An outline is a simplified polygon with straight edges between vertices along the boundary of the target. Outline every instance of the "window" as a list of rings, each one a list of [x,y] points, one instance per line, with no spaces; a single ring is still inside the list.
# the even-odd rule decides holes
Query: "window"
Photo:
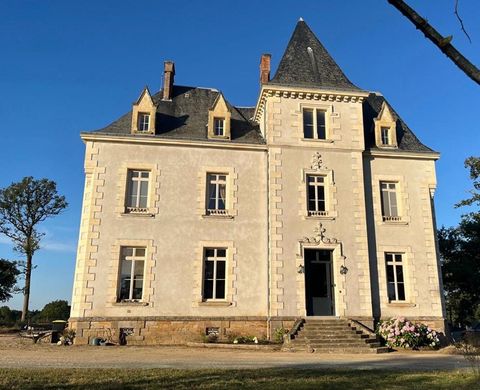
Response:
[[[389,301],[405,301],[405,286],[404,279],[403,258],[403,254],[399,253],[385,253],[386,266],[387,276],[387,289],[388,297]]]
[[[203,300],[221,300],[225,299],[225,287],[226,265],[226,248],[206,248],[204,252],[204,269],[203,292]]]
[[[227,179],[228,175],[223,173],[208,173],[207,176],[207,215],[227,215],[226,199],[227,183]]]
[[[326,210],[325,183],[325,177],[317,175],[307,175],[307,208],[309,216],[325,216],[329,213]]]
[[[390,132],[390,128],[386,127],[381,127],[381,139],[382,145],[390,145],[390,138],[389,136]]]
[[[138,116],[138,131],[143,132],[148,132],[150,129],[150,114],[146,113],[139,113]]]
[[[225,134],[225,118],[214,118],[214,136],[224,136]]]
[[[126,213],[148,213],[148,192],[149,180],[150,172],[141,170],[128,170],[128,180],[126,204]]]
[[[393,182],[381,182],[380,185],[381,190],[382,212],[382,216],[384,221],[401,221],[401,216],[400,218],[397,200],[397,183]]]
[[[120,278],[119,295],[118,297],[120,301],[141,300],[143,291],[143,283],[145,263],[146,253],[146,248],[142,247],[122,247],[121,251]]]
[[[311,139],[326,139],[326,113],[324,110],[316,109],[312,109],[304,108],[303,111],[303,120],[304,138]]]

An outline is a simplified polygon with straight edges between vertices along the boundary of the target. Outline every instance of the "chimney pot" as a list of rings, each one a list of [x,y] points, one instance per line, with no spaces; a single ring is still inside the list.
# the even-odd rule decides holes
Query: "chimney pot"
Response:
[[[165,61],[164,63],[164,67],[163,90],[163,96],[162,100],[171,100],[172,98],[173,89],[175,72],[175,66],[173,61]]]
[[[270,80],[270,72],[271,54],[262,54],[261,58],[260,67],[260,82],[261,84],[268,83]]]

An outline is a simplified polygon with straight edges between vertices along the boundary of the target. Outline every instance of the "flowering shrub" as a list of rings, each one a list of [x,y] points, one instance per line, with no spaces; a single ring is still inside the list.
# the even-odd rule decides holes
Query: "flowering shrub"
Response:
[[[417,349],[426,346],[433,348],[437,348],[439,345],[439,339],[436,332],[424,324],[415,324],[401,317],[397,318],[393,318],[380,322],[377,328],[377,334],[385,340],[387,346],[391,348],[398,347]]]

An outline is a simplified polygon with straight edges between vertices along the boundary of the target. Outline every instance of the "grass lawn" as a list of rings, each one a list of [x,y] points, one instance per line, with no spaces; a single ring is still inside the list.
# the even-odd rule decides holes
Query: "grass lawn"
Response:
[[[264,389],[340,389],[344,390],[357,389],[468,389],[480,389],[480,378],[469,371],[452,372],[448,371],[428,372],[391,371],[341,370],[283,369],[231,370],[212,369],[208,370],[138,369],[0,369],[0,389],[91,389],[95,390],[108,389],[156,389],[160,388],[179,389],[217,389],[221,388]]]

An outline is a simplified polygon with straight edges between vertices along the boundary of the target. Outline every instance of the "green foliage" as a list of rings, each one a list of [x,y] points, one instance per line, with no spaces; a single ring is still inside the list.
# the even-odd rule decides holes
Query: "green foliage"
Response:
[[[21,182],[13,183],[8,187],[0,190],[0,232],[12,240],[15,246],[15,250],[22,254],[31,255],[38,249],[43,233],[38,232],[36,226],[47,218],[51,216],[57,215],[65,209],[68,205],[64,196],[58,196],[55,182],[47,179],[43,179],[37,180],[32,177],[25,177]]]
[[[463,200],[456,205],[456,207],[468,206],[475,205],[480,206],[480,157],[475,157],[471,156],[465,160],[465,167],[469,169],[470,173],[470,177],[473,181],[473,189],[469,191],[471,195],[471,197],[467,199]],[[477,215],[479,214],[477,211]]]
[[[16,292],[15,286],[17,282],[17,278],[20,273],[16,262],[10,261],[4,259],[0,259],[0,303],[8,300],[12,297],[12,293]]]
[[[67,301],[63,300],[55,300],[45,305],[43,309],[34,317],[33,316],[32,321],[39,322],[50,322],[56,320],[68,320],[70,313],[70,307]]]
[[[276,328],[274,331],[274,341],[278,343],[283,343],[283,336],[289,332],[289,330],[282,327],[279,328]]]

